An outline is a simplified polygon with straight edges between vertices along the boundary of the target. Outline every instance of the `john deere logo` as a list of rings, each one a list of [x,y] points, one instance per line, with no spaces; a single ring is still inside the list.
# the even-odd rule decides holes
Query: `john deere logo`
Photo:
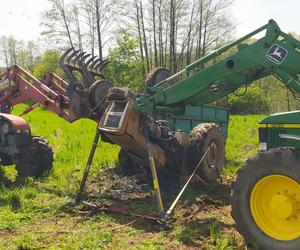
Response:
[[[281,64],[284,60],[286,57],[288,53],[288,51],[284,48],[276,44],[274,44],[269,50],[266,55],[267,58],[273,62],[277,64]]]

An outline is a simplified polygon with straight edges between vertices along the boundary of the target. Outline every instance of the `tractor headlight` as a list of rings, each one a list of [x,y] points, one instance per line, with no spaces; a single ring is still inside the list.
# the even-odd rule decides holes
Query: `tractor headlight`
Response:
[[[2,126],[2,131],[4,134],[8,134],[10,129],[10,125],[8,123],[4,123]]]
[[[267,143],[263,142],[259,143],[259,150],[262,151],[266,151],[268,148]]]

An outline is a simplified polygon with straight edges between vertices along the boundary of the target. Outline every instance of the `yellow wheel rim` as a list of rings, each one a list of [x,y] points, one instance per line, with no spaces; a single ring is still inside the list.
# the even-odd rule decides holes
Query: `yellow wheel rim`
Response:
[[[275,239],[283,241],[289,241],[300,237],[300,184],[291,178],[281,175],[272,175],[265,177],[256,183],[251,193],[250,200],[250,207],[253,218],[260,229],[267,235]]]

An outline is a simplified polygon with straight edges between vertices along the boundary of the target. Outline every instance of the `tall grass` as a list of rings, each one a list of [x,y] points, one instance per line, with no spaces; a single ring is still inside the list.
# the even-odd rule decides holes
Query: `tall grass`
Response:
[[[0,186],[0,248],[6,249],[17,248],[21,249],[42,248],[54,245],[53,249],[59,248],[116,249],[122,249],[127,248],[129,239],[135,239],[141,233],[149,234],[139,227],[127,229],[120,234],[109,231],[109,227],[116,224],[116,218],[100,214],[90,218],[83,219],[76,215],[72,216],[68,210],[67,204],[72,200],[78,188],[82,174],[92,143],[96,127],[96,123],[86,119],[82,119],[71,124],[51,112],[39,108],[23,117],[31,124],[32,134],[46,137],[52,146],[55,155],[54,168],[48,177],[44,179],[36,179],[28,178],[22,183],[14,182],[15,170],[11,167],[1,167],[5,174],[13,183],[7,187],[4,185]],[[226,164],[223,175],[233,175],[246,159],[256,153],[258,141],[257,136],[257,123],[263,116],[233,116],[230,121],[229,132],[226,149]],[[99,142],[91,170],[91,175],[98,173],[106,167],[114,167],[116,164],[119,147],[115,145]],[[165,249],[171,246],[182,246],[179,239],[173,239],[171,244],[169,238],[157,232],[152,237],[138,240],[137,249]],[[218,226],[211,226],[211,232],[216,245],[220,245],[224,249],[230,249],[231,237],[224,241],[220,239]],[[25,105],[18,105],[13,112],[16,116],[21,113]],[[2,231],[10,236],[1,237]],[[44,231],[50,231],[52,234],[45,234]],[[124,223],[122,218],[119,223]],[[68,231],[66,235],[63,230]],[[42,231],[40,234],[35,231]]]
[[[229,124],[229,132],[226,147],[226,161],[224,171],[224,175],[231,175],[236,173],[236,172],[242,165],[247,159],[255,155],[258,151],[258,122],[265,117],[262,115],[253,115],[241,116],[235,115],[237,116],[231,116]]]

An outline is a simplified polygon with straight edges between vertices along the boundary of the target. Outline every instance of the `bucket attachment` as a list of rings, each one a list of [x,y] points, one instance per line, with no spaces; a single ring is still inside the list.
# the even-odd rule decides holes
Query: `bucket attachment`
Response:
[[[107,81],[103,72],[104,68],[108,65],[109,61],[108,59],[102,61],[97,57],[82,51],[70,48],[60,57],[60,65],[64,71],[68,79],[69,83],[67,90],[67,94],[69,99],[70,108],[78,119],[83,117],[95,119],[95,118],[99,119],[101,115],[97,113],[104,109],[103,105],[107,94],[112,85],[112,84]]]

